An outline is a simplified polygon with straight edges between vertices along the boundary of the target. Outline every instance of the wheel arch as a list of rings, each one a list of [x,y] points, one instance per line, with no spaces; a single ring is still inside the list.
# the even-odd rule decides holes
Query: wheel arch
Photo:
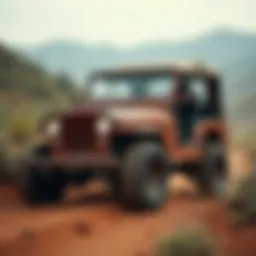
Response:
[[[214,130],[210,130],[209,132],[208,130],[204,136],[204,142],[218,142],[222,143],[224,142],[222,134],[219,132]]]
[[[159,144],[164,145],[164,142],[161,136],[161,134],[155,133],[132,133],[128,134],[116,134],[111,137],[110,147],[111,153],[118,156],[118,157],[122,156],[129,147],[135,144],[142,142],[154,142]]]

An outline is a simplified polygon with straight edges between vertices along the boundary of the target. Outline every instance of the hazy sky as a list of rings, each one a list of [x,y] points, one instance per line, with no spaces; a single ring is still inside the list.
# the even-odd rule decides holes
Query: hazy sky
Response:
[[[122,45],[129,45],[144,41],[157,40],[176,40],[185,39],[202,33],[210,29],[222,26],[232,27],[249,31],[256,31],[256,0],[90,0],[0,0],[0,37],[10,43],[34,43],[51,40],[64,39],[72,39],[90,43],[96,43],[107,42]]]

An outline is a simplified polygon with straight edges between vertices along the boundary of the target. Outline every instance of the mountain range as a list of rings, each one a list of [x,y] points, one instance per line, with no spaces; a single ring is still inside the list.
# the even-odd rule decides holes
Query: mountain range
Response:
[[[203,61],[228,75],[233,72],[229,70],[232,65],[238,64],[253,55],[255,60],[256,52],[256,34],[249,34],[229,29],[216,29],[191,40],[180,42],[156,42],[146,43],[136,46],[128,48],[120,48],[108,45],[89,45],[84,43],[65,40],[61,40],[23,48],[24,52],[32,59],[42,64],[47,69],[52,72],[68,72],[76,81],[81,83],[89,72],[96,68],[108,65],[126,62],[160,60],[194,59]],[[232,76],[227,78],[232,80]]]

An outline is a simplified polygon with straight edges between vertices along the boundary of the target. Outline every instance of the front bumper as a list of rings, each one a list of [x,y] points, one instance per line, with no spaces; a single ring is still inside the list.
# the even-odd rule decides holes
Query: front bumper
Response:
[[[55,156],[44,158],[36,158],[28,160],[28,165],[33,168],[37,168],[41,169],[50,170],[54,169],[69,171],[77,171],[82,170],[82,171],[94,169],[114,169],[120,166],[118,159],[109,155],[101,155],[85,153],[81,154],[76,153],[72,154],[63,154]]]

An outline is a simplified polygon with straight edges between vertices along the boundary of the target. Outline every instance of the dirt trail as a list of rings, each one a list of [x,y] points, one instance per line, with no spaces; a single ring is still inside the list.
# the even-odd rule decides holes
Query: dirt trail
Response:
[[[68,192],[66,199],[58,205],[32,209],[24,206],[20,201],[14,187],[6,185],[0,187],[0,256],[18,256],[52,256],[60,255],[65,256],[74,255],[93,256],[110,255],[135,256],[152,255],[153,246],[158,237],[170,232],[177,226],[186,222],[197,223],[208,227],[219,245],[221,255],[236,255],[251,256],[256,255],[256,228],[237,231],[231,229],[226,209],[224,203],[201,199],[191,196],[173,195],[163,208],[159,211],[154,213],[143,213],[129,212],[122,209],[111,200],[104,188],[99,187],[95,184],[95,191],[88,188]],[[239,154],[232,155],[237,162],[234,166],[238,169],[239,165],[243,165],[244,158]],[[178,179],[174,182],[176,191],[183,187],[184,181]],[[237,170],[236,175],[241,175]]]

